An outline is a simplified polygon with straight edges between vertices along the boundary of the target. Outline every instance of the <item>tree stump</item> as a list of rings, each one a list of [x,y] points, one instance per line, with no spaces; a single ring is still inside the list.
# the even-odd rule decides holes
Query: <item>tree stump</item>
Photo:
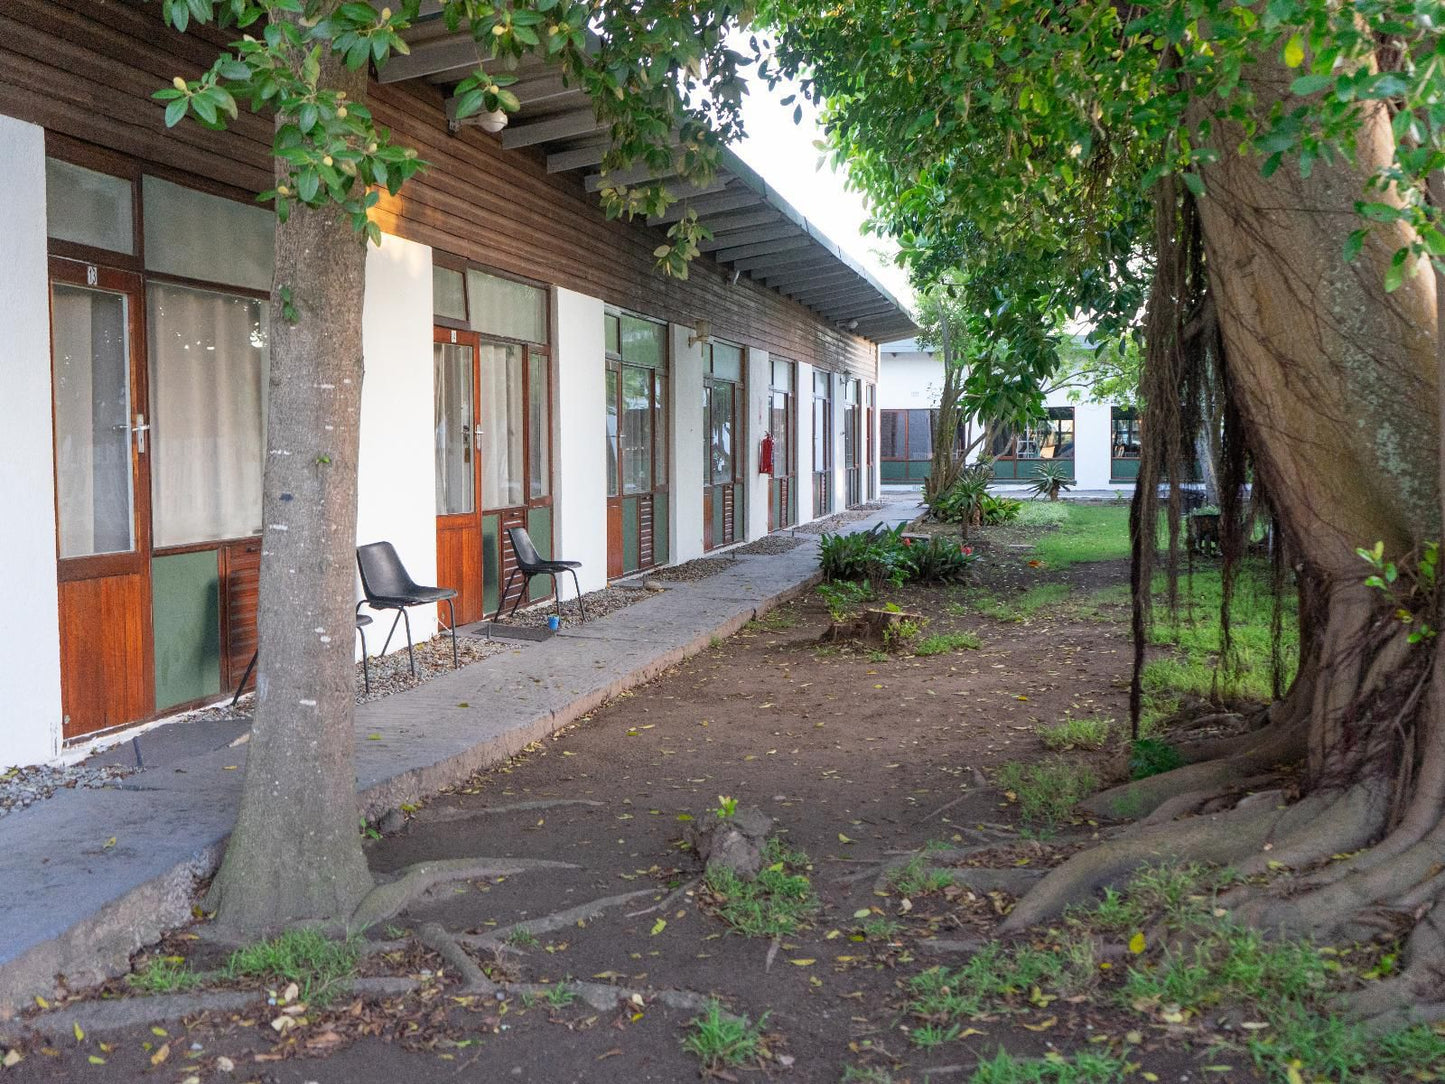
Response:
[[[832,643],[851,641],[877,645],[887,648],[896,647],[903,639],[900,628],[906,623],[920,629],[926,620],[920,613],[897,610],[877,609],[868,609],[852,620],[832,623],[820,638],[821,642]]]
[[[744,879],[753,879],[761,869],[766,838],[773,825],[773,819],[754,807],[738,808],[731,817],[721,817],[715,809],[709,811],[689,826],[688,838],[709,871],[725,867]]]

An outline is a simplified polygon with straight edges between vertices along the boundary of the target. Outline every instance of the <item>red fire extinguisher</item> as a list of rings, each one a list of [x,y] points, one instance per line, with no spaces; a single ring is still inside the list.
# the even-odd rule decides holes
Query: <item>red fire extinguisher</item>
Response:
[[[773,438],[771,433],[765,433],[761,441],[759,459],[759,473],[769,475],[773,474]]]

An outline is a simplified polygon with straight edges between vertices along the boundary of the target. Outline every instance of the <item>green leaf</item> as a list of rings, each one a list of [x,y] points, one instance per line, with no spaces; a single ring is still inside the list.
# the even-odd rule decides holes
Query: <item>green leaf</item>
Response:
[[[183,96],[175,99],[167,106],[165,114],[165,122],[168,127],[173,127],[185,117],[189,107],[189,98]]]
[[[1296,78],[1291,85],[1291,93],[1300,96],[1306,96],[1317,93],[1333,85],[1335,81],[1333,75],[1323,74],[1309,74]]]
[[[1202,178],[1197,173],[1190,171],[1182,174],[1182,179],[1191,193],[1197,198],[1202,198],[1206,192]]]
[[[1405,277],[1406,269],[1406,264],[1399,264],[1390,267],[1385,274],[1384,286],[1387,293],[1393,292],[1402,285]]]

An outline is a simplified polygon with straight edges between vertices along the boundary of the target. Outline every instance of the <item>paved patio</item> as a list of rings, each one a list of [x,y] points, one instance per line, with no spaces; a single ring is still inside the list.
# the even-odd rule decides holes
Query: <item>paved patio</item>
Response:
[[[124,778],[116,789],[68,790],[0,819],[0,1019],[56,987],[57,974],[79,986],[125,971],[130,954],[189,918],[196,883],[215,869],[238,806],[246,747],[230,745],[248,726],[244,720],[180,723],[152,731],[141,739],[146,769]],[[421,798],[510,756],[631,687],[641,684],[811,586],[817,576],[817,537],[799,533],[805,544],[783,554],[740,557],[734,566],[703,580],[672,584],[652,597],[539,643],[509,642],[509,650],[356,709],[358,800],[366,816]],[[886,507],[844,528],[858,530],[907,518],[915,512],[916,496],[885,493]]]

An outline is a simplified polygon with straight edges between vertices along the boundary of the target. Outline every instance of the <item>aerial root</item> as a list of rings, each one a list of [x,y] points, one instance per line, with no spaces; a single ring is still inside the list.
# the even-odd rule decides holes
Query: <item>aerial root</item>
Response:
[[[1128,837],[1110,841],[1076,855],[1046,875],[1018,903],[1002,925],[1001,932],[1015,932],[1054,918],[1069,906],[1091,900],[1098,889],[1118,881],[1143,865],[1184,860],[1223,865],[1235,863],[1260,851],[1270,840],[1309,822],[1327,802],[1312,795],[1285,809],[1256,805],[1144,829]]]
[[[698,877],[680,886],[657,904],[641,910],[628,913],[627,917],[632,918],[640,917],[649,914],[670,909],[673,904],[696,889],[704,878]]]
[[[570,806],[600,807],[604,802],[584,799],[543,799],[472,809],[446,808],[425,808],[412,815],[413,823],[424,824],[447,823],[481,817],[542,810]]]
[[[347,924],[350,932],[359,933],[380,922],[391,918],[422,897],[430,890],[443,883],[497,876],[508,876],[544,869],[577,869],[572,863],[527,858],[463,858],[425,861],[406,867],[397,874],[394,880],[378,885],[367,894],[356,908]]]
[[[536,937],[564,928],[575,927],[578,923],[592,921],[612,909],[655,894],[655,888],[636,891],[602,898],[546,915],[491,930],[484,934],[456,935],[458,941],[472,948],[489,948],[498,946],[517,934],[529,934]]]

